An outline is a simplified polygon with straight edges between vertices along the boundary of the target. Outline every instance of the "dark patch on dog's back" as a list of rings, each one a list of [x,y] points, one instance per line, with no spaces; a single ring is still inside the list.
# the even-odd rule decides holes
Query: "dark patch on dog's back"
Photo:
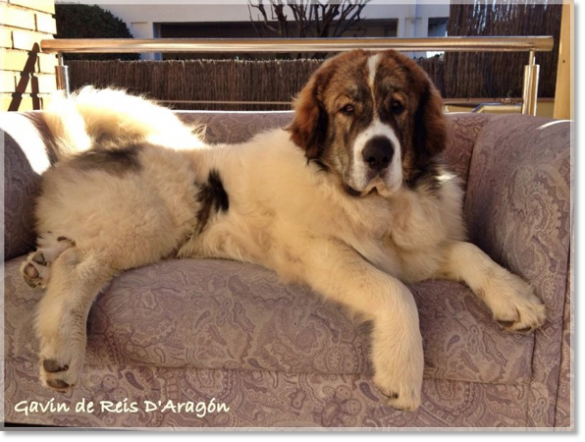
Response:
[[[140,145],[131,145],[126,147],[108,150],[98,147],[94,148],[90,151],[84,152],[75,157],[69,164],[74,167],[83,170],[102,170],[116,176],[122,176],[128,173],[141,171],[142,167],[139,158]]]
[[[207,224],[211,215],[218,212],[227,212],[229,208],[229,200],[228,195],[224,188],[218,171],[213,169],[212,169],[209,174],[207,183],[201,185],[197,197],[198,201],[200,204],[200,208],[197,214],[198,226],[199,234],[203,231]]]

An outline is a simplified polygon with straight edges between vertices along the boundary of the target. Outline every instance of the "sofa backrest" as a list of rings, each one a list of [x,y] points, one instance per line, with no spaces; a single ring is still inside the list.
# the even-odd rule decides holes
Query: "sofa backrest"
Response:
[[[35,243],[34,224],[34,199],[38,192],[42,173],[51,166],[45,145],[45,139],[35,123],[38,113],[31,112],[27,113],[4,112],[0,114],[0,145],[3,149],[4,167],[4,256],[6,260],[27,252],[33,248]]]

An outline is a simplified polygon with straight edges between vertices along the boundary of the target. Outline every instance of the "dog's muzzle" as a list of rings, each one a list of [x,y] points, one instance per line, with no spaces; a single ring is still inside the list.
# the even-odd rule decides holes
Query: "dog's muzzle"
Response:
[[[346,182],[345,186],[349,194],[355,196],[366,196],[374,192],[385,197],[391,196],[400,186],[402,181],[401,158],[401,147],[400,142],[391,128],[377,121],[357,137],[354,145],[353,162],[350,173]]]
[[[383,173],[387,169],[391,162],[394,154],[394,146],[388,138],[383,136],[379,136],[371,139],[367,142],[363,150],[362,155],[363,160],[368,166],[371,172]]]

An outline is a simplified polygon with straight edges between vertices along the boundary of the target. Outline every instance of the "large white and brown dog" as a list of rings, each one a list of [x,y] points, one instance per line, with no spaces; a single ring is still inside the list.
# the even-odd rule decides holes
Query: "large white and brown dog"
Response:
[[[284,280],[305,283],[328,299],[339,302],[373,322],[371,357],[375,371],[374,382],[393,408],[415,410],[420,403],[423,374],[423,350],[416,305],[406,283],[434,277],[464,281],[491,311],[495,320],[511,332],[528,332],[545,322],[545,308],[527,283],[499,266],[474,245],[466,242],[462,216],[462,191],[456,178],[442,167],[436,156],[445,148],[446,128],[440,96],[423,71],[411,60],[393,51],[372,53],[357,50],[326,61],[296,98],[294,120],[289,127],[260,134],[244,144],[207,146],[169,110],[119,91],[85,89],[69,100],[55,100],[53,107],[42,114],[54,137],[53,145],[61,161],[44,175],[36,209],[38,248],[22,265],[22,274],[30,285],[47,289],[38,306],[36,329],[40,342],[40,371],[43,384],[60,392],[76,385],[81,377],[86,345],[86,320],[93,300],[110,279],[122,271],[173,257],[227,258],[260,264],[276,271]]]

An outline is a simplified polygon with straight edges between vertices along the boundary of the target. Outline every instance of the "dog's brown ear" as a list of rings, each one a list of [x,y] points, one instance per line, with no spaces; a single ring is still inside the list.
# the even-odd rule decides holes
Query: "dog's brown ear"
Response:
[[[439,92],[425,74],[425,80],[420,97],[419,104],[415,114],[413,141],[417,155],[417,159],[420,166],[425,166],[430,160],[434,156],[440,153],[445,149],[447,141],[447,129],[446,118],[443,111],[443,103]]]
[[[319,98],[321,93],[320,89],[323,83],[323,75],[320,68],[311,78],[295,99],[293,106],[295,113],[293,123],[286,129],[291,132],[291,140],[300,147],[305,150],[306,157],[310,160],[320,158],[323,152],[327,134],[328,116]]]

